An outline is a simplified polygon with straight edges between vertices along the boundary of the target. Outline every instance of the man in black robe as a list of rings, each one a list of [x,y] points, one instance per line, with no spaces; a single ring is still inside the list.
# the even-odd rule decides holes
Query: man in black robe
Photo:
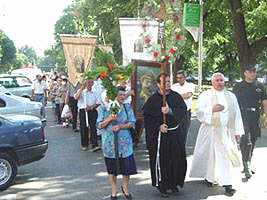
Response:
[[[185,116],[187,108],[183,98],[176,92],[170,90],[170,79],[168,75],[162,73],[158,76],[157,81],[158,91],[156,92],[148,99],[143,108],[146,137],[146,142],[149,154],[152,185],[157,187],[160,192],[162,197],[168,197],[167,190],[171,190],[174,194],[179,192],[178,186],[183,187],[187,168],[187,164],[185,146],[179,125],[182,120]],[[167,106],[163,107],[162,89],[163,87],[163,76],[165,76],[166,100]],[[166,124],[163,123],[163,112],[166,116]]]

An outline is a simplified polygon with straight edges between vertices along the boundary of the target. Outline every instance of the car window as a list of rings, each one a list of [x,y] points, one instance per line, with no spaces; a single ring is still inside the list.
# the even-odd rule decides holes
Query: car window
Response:
[[[6,102],[0,98],[0,108],[3,107],[7,106],[6,105]]]
[[[5,88],[9,88],[18,87],[18,85],[14,80],[12,77],[1,77],[0,80],[0,84],[4,86]]]
[[[0,80],[0,84],[4,86],[6,88],[23,87],[27,86],[31,86],[32,84],[32,82],[26,77],[15,76],[11,77],[1,77]]]
[[[19,87],[31,86],[32,84],[32,82],[30,81],[31,80],[26,77],[16,77],[16,79],[15,79]]]

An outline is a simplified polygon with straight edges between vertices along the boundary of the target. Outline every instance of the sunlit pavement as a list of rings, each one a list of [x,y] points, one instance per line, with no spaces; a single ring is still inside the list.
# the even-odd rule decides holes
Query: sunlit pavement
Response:
[[[94,153],[87,151],[81,151],[79,133],[74,133],[71,128],[63,128],[53,122],[50,108],[48,110],[48,124],[46,130],[46,134],[49,141],[49,146],[47,154],[45,158],[39,161],[19,168],[15,184],[5,191],[0,192],[0,200],[94,200],[109,199],[111,190],[108,179],[101,151]],[[258,140],[253,159],[252,166],[256,173],[251,179],[246,182],[242,182],[242,178],[241,169],[236,169],[234,176],[235,182],[234,187],[238,192],[232,197],[225,196],[223,188],[217,186],[209,189],[202,180],[186,178],[186,182],[183,188],[177,196],[171,196],[167,199],[190,200],[200,200],[204,199],[213,200],[222,200],[226,199],[237,200],[267,200],[267,186],[266,182],[267,178],[267,163],[266,159],[267,151],[267,130],[263,129],[263,136]],[[144,142],[135,151],[135,157],[138,169],[138,174],[131,177],[130,186],[130,190],[136,200],[153,200],[162,199],[154,188],[150,185],[150,172],[148,166],[148,158]],[[188,161],[188,171],[189,173],[193,150],[199,124],[196,119],[192,119],[192,121],[187,143]],[[122,194],[119,189],[121,184],[121,176],[118,181],[118,195],[119,199],[124,199]]]

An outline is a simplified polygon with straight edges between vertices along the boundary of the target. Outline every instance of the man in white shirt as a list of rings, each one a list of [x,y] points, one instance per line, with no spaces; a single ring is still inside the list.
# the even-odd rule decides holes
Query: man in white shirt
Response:
[[[82,150],[88,150],[89,141],[88,136],[88,126],[90,127],[90,131],[92,144],[92,151],[94,152],[100,150],[100,148],[98,144],[97,137],[96,123],[98,115],[96,108],[100,105],[99,99],[96,95],[92,90],[92,85],[93,87],[94,81],[92,80],[87,80],[81,87],[74,95],[74,99],[78,100],[79,115],[80,121],[80,126],[81,140]],[[88,125],[87,122],[87,118],[88,120]],[[86,116],[87,114],[88,118]]]
[[[43,79],[42,81],[42,76],[39,74],[36,75],[36,80],[33,82],[32,87],[32,100],[34,101],[41,102],[42,104],[42,117],[44,118],[46,117],[45,104],[45,96],[47,88],[47,85],[45,81]]]
[[[173,84],[171,87],[172,90],[180,94],[185,102],[187,107],[187,111],[186,115],[184,119],[181,123],[180,126],[184,131],[185,135],[184,140],[185,144],[186,142],[188,132],[191,122],[191,109],[193,96],[195,87],[193,83],[190,83],[186,81],[186,75],[184,71],[185,70],[178,70],[176,76],[177,83]]]

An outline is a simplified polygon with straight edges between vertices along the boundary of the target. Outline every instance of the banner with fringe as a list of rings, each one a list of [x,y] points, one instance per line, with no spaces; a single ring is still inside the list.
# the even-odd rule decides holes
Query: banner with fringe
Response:
[[[62,42],[68,70],[69,81],[76,87],[78,83],[82,83],[84,78],[83,77],[84,73],[89,71],[89,66],[92,60],[97,40],[97,36],[87,35],[89,36],[75,35],[67,35],[64,34],[60,35],[61,41]]]

